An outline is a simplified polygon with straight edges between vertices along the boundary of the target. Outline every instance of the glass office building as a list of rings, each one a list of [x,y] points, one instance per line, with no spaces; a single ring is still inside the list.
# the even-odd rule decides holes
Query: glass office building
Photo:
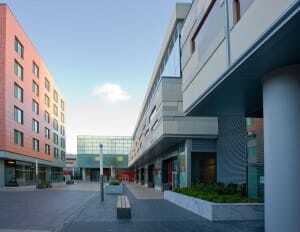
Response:
[[[104,175],[106,180],[113,176],[118,177],[122,172],[128,168],[128,155],[130,151],[132,142],[132,137],[128,136],[86,136],[77,136],[77,166],[81,171],[81,176],[83,180],[92,181],[98,181],[99,175],[99,164],[100,144],[104,145],[103,146],[103,159]]]

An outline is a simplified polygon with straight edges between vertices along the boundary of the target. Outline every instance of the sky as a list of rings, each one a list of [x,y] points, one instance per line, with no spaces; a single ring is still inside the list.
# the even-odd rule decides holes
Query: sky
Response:
[[[10,0],[0,1],[8,4],[45,61],[56,82],[65,98],[66,104],[66,133],[67,153],[76,153],[76,135],[132,135],[148,83],[152,73],[169,21],[174,10],[176,2],[191,2],[191,0],[90,0],[81,1],[73,0]]]

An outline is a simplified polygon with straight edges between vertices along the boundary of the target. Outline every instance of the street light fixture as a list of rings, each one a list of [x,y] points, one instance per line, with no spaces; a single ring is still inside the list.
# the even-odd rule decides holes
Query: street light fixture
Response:
[[[99,144],[99,151],[100,149],[99,155],[99,159],[100,173],[99,171],[100,175],[100,184],[101,198],[101,202],[105,201],[104,200],[104,186],[103,171],[103,145],[101,144]]]

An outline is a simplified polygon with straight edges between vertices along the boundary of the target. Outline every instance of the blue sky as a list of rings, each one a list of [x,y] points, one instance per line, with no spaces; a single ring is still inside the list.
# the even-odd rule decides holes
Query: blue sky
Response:
[[[81,134],[108,135],[131,135],[133,131],[147,85],[153,69],[166,29],[175,6],[176,0],[114,0],[88,0],[84,1],[68,0],[13,0],[9,1],[2,1],[8,4],[41,54],[65,97],[67,106],[67,152],[76,152],[76,135]],[[191,2],[188,0],[182,0],[179,2]]]

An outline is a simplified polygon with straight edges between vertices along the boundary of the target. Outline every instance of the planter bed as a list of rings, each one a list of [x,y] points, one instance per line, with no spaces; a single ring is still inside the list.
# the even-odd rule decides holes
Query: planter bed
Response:
[[[215,203],[207,201],[177,193],[170,191],[164,191],[164,199],[169,201],[185,209],[190,211],[211,221],[230,221],[253,220],[264,220],[264,203]]]
[[[108,194],[123,194],[123,184],[119,184],[121,185],[105,185],[104,190],[105,193]]]

